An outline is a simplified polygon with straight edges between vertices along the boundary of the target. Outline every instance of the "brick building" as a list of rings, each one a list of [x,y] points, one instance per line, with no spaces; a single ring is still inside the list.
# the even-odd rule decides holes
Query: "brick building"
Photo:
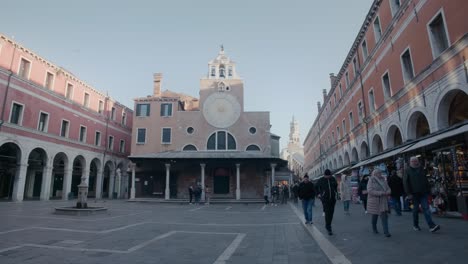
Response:
[[[213,198],[242,199],[263,198],[263,185],[275,181],[275,171],[286,164],[279,157],[279,137],[270,132],[270,123],[269,112],[244,112],[244,84],[236,70],[236,65],[221,49],[217,57],[208,63],[208,75],[200,80],[200,99],[168,90],[161,91],[162,74],[154,74],[154,95],[136,99],[131,154],[130,159],[137,165],[133,167],[135,189],[132,189],[132,197],[143,197],[186,198],[188,194],[187,190],[189,186],[199,183],[203,186],[207,185],[212,191]]]
[[[89,187],[89,196],[98,198],[111,196],[124,197],[124,193],[128,188],[127,166],[129,153],[133,111],[79,79],[72,73],[54,64],[4,35],[0,35],[0,100],[1,104],[0,129],[0,199],[19,201],[26,199],[36,199],[47,200],[51,198],[67,199],[77,194],[77,185],[81,182],[81,178],[85,176]]]

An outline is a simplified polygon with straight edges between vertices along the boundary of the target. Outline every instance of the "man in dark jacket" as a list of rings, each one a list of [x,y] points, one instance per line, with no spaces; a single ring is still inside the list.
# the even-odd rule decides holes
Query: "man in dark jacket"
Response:
[[[419,205],[421,205],[426,221],[430,229],[430,232],[434,232],[440,229],[440,226],[435,224],[432,219],[432,218],[428,203],[428,196],[430,192],[430,188],[428,180],[423,170],[420,165],[417,157],[410,157],[410,167],[406,170],[403,181],[405,191],[408,195],[408,198],[413,200],[413,230],[420,231],[418,215],[419,215]]]
[[[317,186],[318,196],[322,202],[325,215],[326,228],[329,235],[333,235],[331,224],[333,218],[334,210],[336,202],[337,188],[337,182],[335,178],[331,176],[331,171],[327,168],[324,173],[324,177],[320,178],[317,182]]]
[[[314,204],[315,194],[315,188],[313,183],[309,181],[309,178],[307,174],[303,177],[303,182],[301,182],[298,188],[298,195],[299,197],[302,201],[303,210],[305,219],[305,224],[312,224],[312,208]]]
[[[395,207],[396,214],[401,217],[401,204],[400,197],[403,195],[404,191],[403,182],[401,178],[397,175],[396,171],[392,171],[391,175],[388,179],[388,184],[391,190],[391,198],[393,203]]]

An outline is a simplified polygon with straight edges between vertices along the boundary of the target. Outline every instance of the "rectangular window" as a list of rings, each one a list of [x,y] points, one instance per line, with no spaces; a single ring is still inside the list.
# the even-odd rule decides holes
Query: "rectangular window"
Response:
[[[228,76],[231,77],[233,76],[233,71],[232,66],[229,66],[228,69]]]
[[[448,35],[447,34],[446,27],[442,13],[441,12],[434,17],[428,25],[428,31],[431,45],[432,49],[433,57],[436,58],[444,51],[449,47]]]
[[[221,131],[217,133],[217,149],[220,150],[226,150],[226,132],[222,131]]]
[[[391,97],[391,89],[389,76],[388,72],[384,74],[382,78],[382,83],[383,87],[384,97],[387,99]]]
[[[166,117],[171,116],[172,116],[172,104],[170,103],[162,103],[161,106],[160,116]]]
[[[345,75],[346,89],[347,89],[351,88],[348,86],[350,85],[349,74],[350,73],[346,72]]]
[[[10,116],[10,123],[18,125],[22,125],[23,114],[24,106],[20,104],[16,103],[13,103],[12,106]]]
[[[122,153],[126,152],[125,151],[125,142],[124,140],[120,140],[119,148],[119,152]]]
[[[368,94],[369,104],[369,112],[372,113],[375,111],[375,99],[373,90],[370,90]]]
[[[48,72],[47,71],[46,76],[45,85],[44,85],[47,89],[52,90],[54,81],[54,75],[52,73]]]
[[[356,77],[358,70],[358,68],[356,56],[354,59],[353,57],[353,64],[354,74]]]
[[[127,115],[125,111],[123,111],[122,114],[121,125],[126,126],[126,123]]]
[[[339,83],[340,99],[343,95],[343,92],[341,83]]]
[[[146,128],[138,128],[137,131],[137,142],[135,143],[140,144],[145,144],[146,142]]]
[[[71,100],[73,96],[73,92],[74,88],[72,84],[68,83],[67,85],[66,94],[66,98]]]
[[[42,112],[40,112],[38,126],[38,130],[42,132],[47,132],[48,126],[49,114]]]
[[[334,105],[336,108],[337,100],[336,93],[334,93]]]
[[[374,30],[376,44],[380,39],[382,34],[380,22],[379,17],[375,17],[377,18],[375,19],[373,24]]]
[[[337,125],[336,129],[337,139],[339,139],[341,137],[339,125],[338,127]]]
[[[111,120],[114,120],[115,122],[116,114],[116,108],[114,107],[112,107],[111,112]]]
[[[162,143],[165,144],[170,144],[171,142],[171,128],[162,128]]]
[[[405,83],[413,79],[414,77],[413,65],[411,56],[410,51],[408,48],[401,56],[401,60],[403,75],[404,81]]]
[[[393,16],[397,13],[400,8],[401,5],[400,0],[389,0],[390,4],[392,15]]]
[[[97,131],[95,133],[95,146],[100,146],[101,144],[101,132]]]
[[[80,126],[79,139],[80,142],[86,142],[86,134],[87,130],[85,126]]]
[[[31,62],[23,58],[21,58],[19,71],[18,74],[21,77],[25,79],[29,79],[29,77],[31,66]]]
[[[137,104],[136,109],[136,116],[150,116],[150,104]]]
[[[102,114],[104,109],[104,102],[101,100],[99,100],[98,109],[98,113]]]
[[[84,96],[83,104],[85,107],[89,107],[89,101],[90,95],[87,93],[85,93]]]
[[[362,49],[363,57],[364,61],[367,59],[368,55],[368,49],[366,41],[364,40],[362,43],[361,47]]]
[[[343,136],[347,133],[346,126],[346,122],[344,118],[342,121],[342,128]]]
[[[349,115],[350,130],[352,130],[354,127],[354,123],[353,114],[351,111],[349,114]]]
[[[111,150],[112,152],[114,143],[114,138],[113,136],[109,136],[108,139],[108,147],[107,145],[108,150]]]
[[[62,137],[64,137],[68,138],[69,132],[69,121],[65,120],[62,120],[61,126],[61,130],[60,135]]]
[[[364,111],[363,110],[363,106],[362,102],[359,102],[358,105],[358,112],[359,122],[362,122],[363,118]]]

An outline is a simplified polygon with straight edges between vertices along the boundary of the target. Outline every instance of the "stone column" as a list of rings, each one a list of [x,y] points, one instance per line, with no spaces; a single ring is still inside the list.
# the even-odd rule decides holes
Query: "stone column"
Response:
[[[109,189],[108,197],[109,199],[113,199],[114,185],[115,175],[115,171],[111,170],[109,177],[109,186],[108,191]]]
[[[103,171],[102,169],[98,169],[96,177],[96,190],[95,195],[96,199],[101,199],[102,197],[102,193],[103,185],[102,187],[103,181]]]
[[[66,168],[64,168],[64,176],[62,192],[62,200],[68,200],[68,195],[71,191],[72,179],[72,174],[73,170],[72,167],[72,162],[68,162],[68,164]]]
[[[120,198],[121,182],[121,172],[120,168],[117,168],[116,173],[116,178],[115,187],[116,185],[115,189],[117,193],[117,197],[115,198]]]
[[[271,165],[271,186],[274,186],[275,182],[275,170],[276,164],[274,163],[269,164]]]
[[[165,164],[166,170],[166,181],[165,196],[165,200],[169,200],[170,198],[170,166],[172,166],[168,163]]]
[[[236,164],[236,200],[240,200],[241,195],[240,186],[240,164]]]
[[[49,200],[50,196],[50,191],[52,175],[52,167],[48,166],[45,166],[43,170],[43,175],[41,187],[40,200]]]
[[[132,179],[130,193],[130,199],[135,199],[135,194],[136,190],[135,185],[135,164],[133,164],[131,165],[132,175]]]
[[[15,201],[22,201],[24,197],[24,192],[26,176],[28,167],[28,163],[17,164],[17,169],[14,181],[13,191],[12,196],[12,200]]]
[[[200,164],[201,168],[201,186],[202,190],[201,199],[203,202],[205,199],[205,168],[206,164],[202,163]]]

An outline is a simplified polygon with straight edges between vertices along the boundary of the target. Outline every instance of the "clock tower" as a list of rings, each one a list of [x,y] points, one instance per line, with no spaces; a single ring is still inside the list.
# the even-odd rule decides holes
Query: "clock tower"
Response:
[[[202,113],[209,124],[217,128],[227,128],[234,124],[239,118],[244,109],[243,104],[243,81],[238,74],[236,70],[236,63],[226,56],[223,45],[220,50],[216,58],[215,58],[208,63],[208,74],[200,80],[200,105]]]

